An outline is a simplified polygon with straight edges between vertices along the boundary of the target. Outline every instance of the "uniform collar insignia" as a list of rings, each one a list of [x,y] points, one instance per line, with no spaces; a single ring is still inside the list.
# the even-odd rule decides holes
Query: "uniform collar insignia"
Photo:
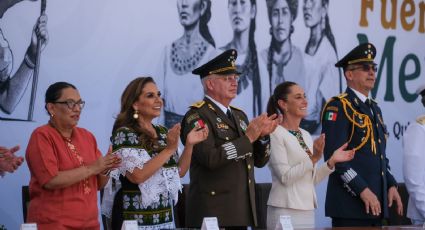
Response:
[[[215,109],[209,102],[208,107],[208,108],[214,111],[215,111]]]

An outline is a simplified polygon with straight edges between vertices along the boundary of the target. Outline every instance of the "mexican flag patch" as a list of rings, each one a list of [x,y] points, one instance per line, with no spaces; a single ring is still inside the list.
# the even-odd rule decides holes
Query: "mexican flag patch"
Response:
[[[337,113],[330,111],[328,111],[325,116],[325,120],[332,121],[336,121],[337,117]]]

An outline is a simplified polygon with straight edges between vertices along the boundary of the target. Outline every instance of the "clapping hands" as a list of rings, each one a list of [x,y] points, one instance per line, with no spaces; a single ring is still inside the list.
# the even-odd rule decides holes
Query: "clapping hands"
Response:
[[[274,131],[280,122],[283,116],[274,114],[270,116],[266,116],[268,115],[264,113],[259,116],[254,118],[249,124],[246,130],[246,135],[249,139],[251,143],[252,143],[260,137],[268,135]]]
[[[186,140],[185,146],[198,144],[198,143],[203,141],[208,137],[209,131],[208,127],[206,124],[204,127],[200,129],[196,127],[193,128],[188,134]]]
[[[9,149],[5,147],[1,146],[0,147],[0,172],[7,172],[11,173],[13,172],[23,163],[24,159],[23,157],[19,157],[15,155],[15,151],[16,153],[20,148],[19,146],[15,146]]]

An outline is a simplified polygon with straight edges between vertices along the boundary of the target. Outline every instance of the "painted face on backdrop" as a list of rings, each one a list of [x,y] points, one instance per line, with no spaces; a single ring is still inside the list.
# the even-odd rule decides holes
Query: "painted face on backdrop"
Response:
[[[274,4],[271,11],[271,20],[272,32],[274,37],[276,41],[281,42],[282,42],[289,38],[290,32],[290,28],[292,24],[292,16],[288,5],[286,0],[277,0]]]
[[[54,103],[50,103],[51,105],[49,111],[53,118],[56,124],[63,127],[70,127],[70,128],[74,127],[78,124],[80,117],[81,112],[85,102],[82,102],[79,92],[73,88],[69,87],[62,90],[60,98]]]
[[[298,85],[294,85],[290,87],[290,92],[287,96],[287,100],[282,102],[284,102],[281,109],[292,116],[296,117],[303,118],[307,115],[307,106],[308,104],[306,96],[304,90]]]
[[[256,11],[255,6],[251,4],[251,0],[229,0],[228,3],[228,13],[232,28],[235,32],[242,32],[248,30],[250,26],[251,20],[255,18]]]
[[[322,4],[322,0],[304,0],[303,9],[303,11],[305,26],[310,28],[315,26],[319,24],[324,16],[326,16],[326,9]]]
[[[183,27],[190,26],[191,26],[198,22],[202,14],[203,0],[177,0],[177,7],[179,15],[180,22]]]
[[[161,109],[163,105],[163,102],[161,98],[161,93],[158,89],[155,83],[150,82],[145,84],[144,89],[143,87],[142,92],[139,96],[137,101],[133,104],[133,108],[138,110],[140,116],[145,118],[152,119],[160,116]]]

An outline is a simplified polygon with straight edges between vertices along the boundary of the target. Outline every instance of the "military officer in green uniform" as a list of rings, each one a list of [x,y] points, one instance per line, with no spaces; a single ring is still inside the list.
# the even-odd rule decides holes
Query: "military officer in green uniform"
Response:
[[[397,188],[397,183],[391,173],[386,153],[386,141],[388,134],[380,109],[376,101],[370,98],[370,92],[374,86],[377,68],[374,60],[376,50],[372,43],[365,43],[356,47],[334,65],[342,68],[347,82],[347,89],[344,93],[331,99],[325,106],[322,115],[322,133],[326,134],[324,157],[327,161],[333,152],[343,144],[348,142],[348,149],[356,150],[355,156],[351,161],[336,164],[335,172],[329,176],[325,207],[325,214],[332,218],[333,227],[356,226],[381,226],[383,219],[388,217],[388,207],[396,204],[398,212],[401,216],[403,207]]]
[[[205,93],[205,97],[203,101],[193,104],[185,115],[181,125],[182,129],[181,136],[182,143],[185,143],[186,136],[193,127],[201,128],[207,125],[210,131],[208,137],[205,141],[194,146],[190,170],[190,182],[186,212],[186,227],[201,227],[203,217],[218,217],[219,227],[244,228],[257,225],[254,184],[254,166],[262,167],[268,162],[270,150],[269,141],[269,134],[276,128],[278,121],[276,115],[268,117],[264,114],[257,117],[249,122],[246,115],[241,109],[229,105],[237,94],[237,90],[239,74],[235,65],[237,54],[236,50],[231,49],[226,51],[193,71],[193,74],[200,75]]]

